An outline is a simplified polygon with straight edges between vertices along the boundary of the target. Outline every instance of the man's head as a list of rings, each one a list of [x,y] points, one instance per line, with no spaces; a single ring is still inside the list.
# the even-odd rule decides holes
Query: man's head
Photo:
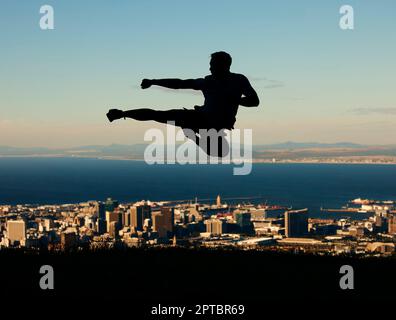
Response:
[[[232,60],[231,56],[227,53],[222,51],[219,51],[211,54],[210,69],[211,73],[216,76],[217,75],[221,75],[219,76],[226,74],[230,71],[230,65],[231,67]]]

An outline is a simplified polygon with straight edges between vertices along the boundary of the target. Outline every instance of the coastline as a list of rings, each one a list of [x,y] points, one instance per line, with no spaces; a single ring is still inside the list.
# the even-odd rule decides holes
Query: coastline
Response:
[[[253,158],[251,162],[258,164],[262,163],[269,164],[348,164],[352,165],[356,164],[379,165],[396,165],[396,158],[392,158],[392,160],[385,161],[381,161],[377,159],[373,158],[365,158],[361,160],[354,160],[350,157],[346,158],[321,159],[319,158],[295,159],[276,159],[274,162],[274,159],[267,159]],[[64,158],[87,159],[108,160],[131,161],[143,162],[145,161],[142,157],[137,158],[121,156],[93,156],[95,155],[85,156],[80,154],[78,155],[54,154],[28,154],[26,155],[0,155],[0,159],[5,158],[9,159],[10,158]],[[222,164],[221,162],[218,164]]]

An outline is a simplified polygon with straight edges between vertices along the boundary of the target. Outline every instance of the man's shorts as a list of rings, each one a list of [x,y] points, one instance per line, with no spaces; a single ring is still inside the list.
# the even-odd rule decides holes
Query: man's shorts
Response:
[[[214,129],[218,131],[224,129],[230,130],[234,128],[235,117],[231,117],[228,119],[223,115],[215,113],[211,113],[203,111],[190,109],[181,109],[173,110],[175,115],[175,125],[183,128],[187,128],[195,131],[199,131],[199,129]]]

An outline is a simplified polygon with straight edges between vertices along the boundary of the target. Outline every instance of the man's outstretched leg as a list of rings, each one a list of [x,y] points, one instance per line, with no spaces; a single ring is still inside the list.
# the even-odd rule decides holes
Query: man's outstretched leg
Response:
[[[141,108],[132,110],[124,111],[117,109],[112,109],[106,114],[110,122],[126,117],[140,121],[155,121],[166,124],[170,121],[174,121],[176,126],[180,126],[184,129],[190,128],[191,133],[187,134],[185,131],[185,136],[195,142],[203,151],[209,155],[217,157],[223,157],[229,154],[229,147],[228,143],[224,137],[224,130],[216,130],[214,135],[211,135],[203,137],[197,134],[200,127],[204,128],[207,127],[207,123],[201,123],[206,121],[197,115],[199,114],[193,110],[181,109],[173,109],[164,111],[160,110],[155,110],[147,108]]]
[[[110,109],[108,113],[107,112],[107,117],[110,122],[126,117],[140,121],[148,121],[153,120],[162,123],[166,123],[169,121],[173,121],[177,122],[182,121],[186,110],[179,110],[175,109],[163,111],[155,110],[147,108],[137,109],[124,111],[117,109]]]

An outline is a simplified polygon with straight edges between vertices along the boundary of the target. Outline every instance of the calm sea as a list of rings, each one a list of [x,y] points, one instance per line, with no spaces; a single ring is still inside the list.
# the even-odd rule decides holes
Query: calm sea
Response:
[[[252,199],[251,202],[265,202],[302,208],[308,207],[311,216],[322,217],[330,215],[319,211],[321,206],[328,208],[338,208],[357,197],[384,200],[396,200],[396,166],[390,165],[295,164],[254,164],[251,175],[244,176],[233,176],[233,165],[148,165],[144,162],[72,158],[0,158],[0,204],[20,204],[29,203],[40,204],[73,203],[91,200],[104,200],[108,197],[112,197],[122,202],[142,200],[165,200],[204,199],[213,199],[219,194],[229,202],[242,202],[247,200],[230,198],[258,196],[262,199]]]

